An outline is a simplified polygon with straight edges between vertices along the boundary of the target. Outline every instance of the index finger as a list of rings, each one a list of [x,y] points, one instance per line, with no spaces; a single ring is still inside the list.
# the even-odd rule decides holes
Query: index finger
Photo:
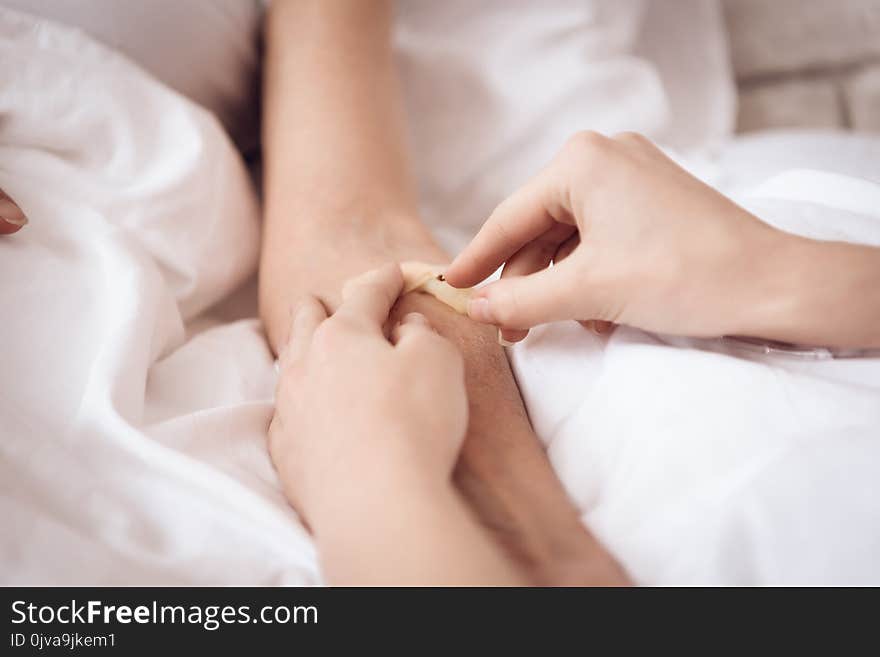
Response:
[[[445,273],[446,280],[454,287],[470,287],[485,279],[525,245],[534,240],[559,223],[573,223],[566,193],[549,167],[505,200],[495,209],[471,242],[454,260]]]
[[[395,263],[391,263],[350,280],[344,285],[342,293],[343,301],[334,316],[346,318],[371,329],[381,332],[392,308],[403,289],[404,281],[399,265]]]

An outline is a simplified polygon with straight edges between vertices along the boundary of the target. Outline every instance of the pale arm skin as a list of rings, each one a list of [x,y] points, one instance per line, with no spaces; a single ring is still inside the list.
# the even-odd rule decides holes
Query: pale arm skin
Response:
[[[451,482],[439,482],[425,478],[404,462],[386,471],[372,482],[363,482],[359,491],[340,506],[346,510],[313,525],[317,545],[327,583],[331,585],[366,586],[523,586],[531,582],[502,555],[499,548],[476,522]]]
[[[812,240],[777,231],[776,238],[777,245],[767,253],[766,269],[753,276],[742,318],[731,321],[724,333],[761,337],[801,344],[845,348],[880,348],[880,248],[856,244]]]
[[[471,318],[502,326],[509,341],[522,339],[530,327],[540,323],[567,319],[608,321],[663,333],[702,337],[741,335],[809,345],[849,348],[880,348],[880,248],[807,239],[775,229],[683,170],[643,136],[627,133],[611,138],[595,133],[578,133],[542,172],[498,206],[474,239],[447,269],[446,280],[454,286],[472,286],[504,263],[503,280],[480,289],[468,310]]]
[[[265,223],[260,275],[260,310],[272,347],[277,351],[286,339],[292,305],[305,294],[316,293],[330,310],[337,306],[343,280],[389,261],[414,260],[441,263],[449,260],[418,219],[415,190],[406,156],[404,120],[393,63],[390,34],[391,2],[284,0],[273,3],[268,15],[263,134],[265,186]],[[531,428],[517,388],[494,329],[479,326],[425,295],[411,294],[402,298],[392,312],[393,319],[415,310],[425,314],[437,330],[457,345],[464,355],[470,418],[465,442],[454,479],[479,518],[538,583],[622,583],[626,581],[617,564],[580,523],[579,514],[565,494]]]

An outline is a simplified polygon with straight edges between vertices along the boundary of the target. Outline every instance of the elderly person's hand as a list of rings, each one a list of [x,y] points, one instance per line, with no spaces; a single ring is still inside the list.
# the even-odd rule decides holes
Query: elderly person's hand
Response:
[[[27,218],[17,204],[0,188],[0,235],[5,235],[14,233],[21,229],[27,222]]]

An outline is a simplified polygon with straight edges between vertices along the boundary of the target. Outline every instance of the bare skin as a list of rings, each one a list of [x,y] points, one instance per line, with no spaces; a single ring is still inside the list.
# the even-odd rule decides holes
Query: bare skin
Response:
[[[265,219],[260,278],[261,313],[271,345],[277,352],[288,338],[291,310],[306,294],[316,294],[329,310],[338,308],[343,280],[390,261],[415,260],[438,263],[450,261],[420,222],[404,138],[404,114],[399,99],[390,43],[391,2],[301,0],[274,2],[268,14],[264,111]],[[438,332],[459,347],[464,357],[470,420],[454,477],[472,512],[514,559],[529,583],[620,584],[627,581],[617,564],[580,522],[578,512],[566,495],[530,425],[509,366],[492,327],[480,326],[424,294],[403,295],[391,312],[392,323],[415,310],[425,315]]]
[[[596,320],[625,324],[656,332],[694,336],[743,335],[789,342],[847,348],[880,348],[880,248],[862,245],[805,239],[773,228],[686,172],[646,138],[629,132],[612,138],[588,132],[576,134],[550,165],[498,206],[475,238],[446,271],[446,281],[455,286],[471,286],[504,264],[503,280],[481,288],[471,300],[470,318],[501,326],[508,341],[520,340],[536,324],[565,319]]]
[[[478,524],[452,485],[451,473],[467,429],[468,410],[462,353],[451,343],[436,333],[422,314],[410,313],[388,331],[384,330],[392,307],[403,288],[403,277],[398,265],[387,265],[348,282],[343,289],[343,302],[331,318],[317,298],[306,298],[295,310],[290,339],[282,354],[275,415],[269,430],[270,452],[288,496],[313,531],[327,581],[332,584],[473,584],[512,585],[527,583],[522,574]],[[337,404],[326,402],[331,398],[345,400],[345,413],[340,413]]]

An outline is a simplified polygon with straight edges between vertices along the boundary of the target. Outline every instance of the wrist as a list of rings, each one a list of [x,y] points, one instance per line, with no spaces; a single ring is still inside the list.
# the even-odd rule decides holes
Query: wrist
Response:
[[[735,293],[720,301],[733,313],[728,318],[722,332],[726,334],[770,338],[778,334],[780,327],[797,320],[794,316],[802,291],[803,282],[802,274],[811,257],[808,246],[810,240],[761,224],[744,246],[744,254],[735,273],[739,281]]]
[[[880,335],[875,327],[880,326],[880,298],[875,291],[880,288],[880,251],[873,247],[843,242],[821,241],[785,234],[768,260],[764,283],[756,288],[760,297],[753,307],[750,325],[741,334],[797,344],[846,348],[872,348],[880,345]]]
[[[355,457],[347,460],[354,465],[346,472],[339,472],[323,477],[325,482],[312,498],[309,521],[317,541],[338,540],[342,532],[357,531],[356,527],[374,518],[392,515],[399,517],[414,513],[428,501],[433,500],[439,502],[453,497],[453,490],[450,478],[441,474],[439,470],[427,470],[421,461],[406,450],[400,450],[378,462],[373,454],[370,460]]]
[[[736,330],[727,333],[739,335],[784,341],[789,339],[787,327],[797,325],[802,319],[804,298],[812,274],[810,270],[818,265],[813,247],[814,242],[796,235],[777,230],[772,228],[762,241],[757,243],[747,269],[749,274],[743,277],[744,286],[734,307],[739,307],[739,321],[734,324]]]

